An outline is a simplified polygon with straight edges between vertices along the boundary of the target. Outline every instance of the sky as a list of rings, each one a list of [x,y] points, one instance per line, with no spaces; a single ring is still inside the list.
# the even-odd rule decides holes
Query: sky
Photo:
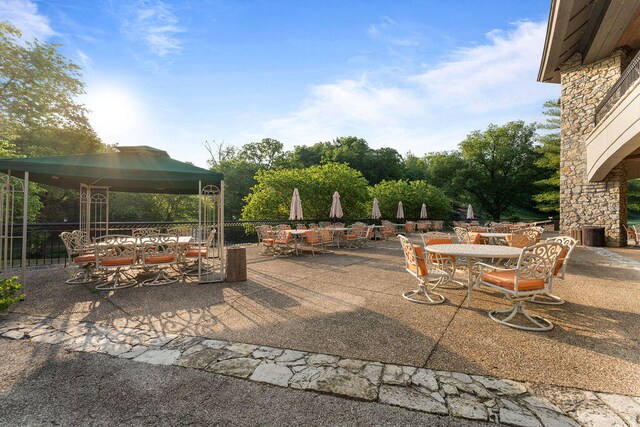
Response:
[[[0,20],[7,20],[22,30],[25,38],[61,44],[60,52],[82,67],[87,94],[79,100],[88,107],[91,124],[105,144],[147,145],[166,150],[173,158],[205,167],[208,155],[203,142],[237,146],[267,138],[278,139],[286,149],[347,136],[363,137],[373,148],[392,147],[404,155],[455,149],[468,133],[513,120],[544,122],[543,102],[559,98],[559,85],[536,83],[551,0],[459,0],[451,1],[433,0],[197,0],[0,0]]]

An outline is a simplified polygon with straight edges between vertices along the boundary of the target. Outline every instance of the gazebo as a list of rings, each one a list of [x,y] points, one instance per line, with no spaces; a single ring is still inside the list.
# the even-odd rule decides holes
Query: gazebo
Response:
[[[108,234],[109,191],[142,193],[199,194],[198,233],[200,243],[206,239],[205,233],[212,228],[216,230],[220,261],[220,280],[224,279],[224,180],[222,174],[172,159],[165,151],[146,146],[117,147],[117,152],[45,157],[0,159],[0,170],[7,172],[0,180],[0,258],[4,275],[13,252],[13,222],[16,193],[23,192],[22,225],[22,263],[23,281],[25,276],[27,232],[28,188],[29,181],[63,188],[80,190],[80,229],[95,237],[96,233]],[[200,267],[197,280],[202,281]]]

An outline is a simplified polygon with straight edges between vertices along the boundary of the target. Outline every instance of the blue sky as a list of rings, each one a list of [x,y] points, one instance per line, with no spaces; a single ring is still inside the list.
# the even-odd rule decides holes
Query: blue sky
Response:
[[[550,0],[505,1],[277,0],[248,1],[72,0],[1,0],[0,17],[21,28],[26,36],[64,44],[60,51],[82,67],[87,94],[82,100],[89,108],[92,125],[104,142],[125,145],[148,145],[167,150],[172,157],[205,166],[207,154],[202,145],[205,140],[238,146],[268,137],[280,140],[287,149],[344,136],[356,136],[366,139],[372,147],[391,146],[403,154],[410,151],[415,154],[454,149],[469,131],[517,119],[543,121],[542,103],[559,96],[559,85],[536,83]]]

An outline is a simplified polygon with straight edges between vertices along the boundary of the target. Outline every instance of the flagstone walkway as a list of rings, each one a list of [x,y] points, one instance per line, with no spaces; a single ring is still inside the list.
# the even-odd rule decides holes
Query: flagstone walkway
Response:
[[[278,386],[332,394],[354,399],[377,402],[444,416],[451,416],[518,426],[637,426],[640,422],[640,398],[628,396],[503,379],[494,377],[397,365],[309,352],[175,334],[167,334],[146,329],[124,328],[14,313],[0,317],[0,337],[60,346],[68,350],[92,353],[100,353],[144,363],[181,366]]]

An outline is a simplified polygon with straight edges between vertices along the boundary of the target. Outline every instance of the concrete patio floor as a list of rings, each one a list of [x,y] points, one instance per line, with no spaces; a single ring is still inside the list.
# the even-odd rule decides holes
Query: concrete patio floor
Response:
[[[397,241],[372,242],[370,248],[337,250],[332,254],[277,258],[260,255],[257,246],[247,247],[249,281],[244,282],[200,285],[179,283],[157,288],[132,288],[118,291],[108,296],[97,292],[90,286],[67,285],[63,281],[74,269],[50,268],[29,270],[26,288],[27,299],[13,307],[13,312],[125,327],[131,327],[329,354],[368,360],[484,375],[636,396],[640,395],[640,271],[586,248],[577,247],[565,281],[556,281],[555,292],[567,301],[566,305],[554,307],[529,305],[531,311],[549,318],[556,326],[551,332],[537,333],[516,330],[494,323],[485,313],[490,309],[508,307],[502,296],[486,289],[474,290],[470,308],[463,305],[467,290],[443,290],[448,302],[435,306],[418,305],[404,300],[400,293],[415,287],[415,280],[404,271],[402,253]],[[615,250],[621,256],[634,248]]]

